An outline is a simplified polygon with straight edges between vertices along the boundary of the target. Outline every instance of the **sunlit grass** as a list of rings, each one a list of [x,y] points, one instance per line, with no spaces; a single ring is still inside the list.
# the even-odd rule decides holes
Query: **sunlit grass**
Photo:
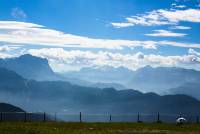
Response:
[[[156,134],[199,134],[200,132],[200,125],[196,124],[189,124],[181,126],[178,126],[174,124],[158,124],[154,123],[150,124],[138,123],[65,123],[59,122],[61,123],[49,122],[1,122],[0,125],[0,134]]]

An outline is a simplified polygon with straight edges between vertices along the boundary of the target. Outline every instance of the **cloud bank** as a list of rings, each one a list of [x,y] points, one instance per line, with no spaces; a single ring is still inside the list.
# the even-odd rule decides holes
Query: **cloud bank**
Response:
[[[52,29],[49,29],[44,26],[36,24],[23,22],[9,21],[0,21],[0,42],[3,42],[15,44],[38,45],[54,47],[85,48],[89,48],[110,49],[120,49],[127,48],[127,47],[132,49],[136,47],[141,47],[147,49],[155,49],[158,47],[156,46],[164,45],[168,45],[180,47],[199,48],[200,48],[200,44],[188,43],[179,42],[165,41],[153,41],[149,40],[145,41],[138,40],[134,40],[112,39],[103,39],[93,38],[82,36],[75,35],[66,33]],[[161,33],[166,35],[166,31],[156,31]],[[178,36],[183,36],[185,35],[179,33]],[[168,35],[174,33],[167,33]],[[177,33],[173,35],[177,35]]]
[[[94,52],[90,51],[85,51],[75,50],[67,51],[62,48],[45,48],[41,49],[32,49],[28,50],[28,53],[37,56],[41,57],[46,58],[50,61],[51,66],[59,72],[62,71],[68,71],[68,67],[67,69],[66,66],[77,67],[78,65],[79,69],[83,67],[99,67],[104,66],[121,67],[121,66],[134,70],[147,65],[150,65],[154,67],[163,66],[173,66],[180,67],[193,68],[197,68],[199,67],[200,59],[199,55],[194,54],[189,52],[187,55],[177,56],[166,56],[151,54],[146,55],[141,52],[130,54],[113,53],[105,51]]]

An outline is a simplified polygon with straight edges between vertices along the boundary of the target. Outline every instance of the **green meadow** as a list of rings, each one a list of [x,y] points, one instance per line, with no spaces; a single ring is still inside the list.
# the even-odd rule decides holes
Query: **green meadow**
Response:
[[[52,122],[1,122],[0,125],[0,134],[200,134],[200,124],[188,124],[180,126],[178,126],[175,124],[153,123],[149,124],[143,123],[74,123]]]

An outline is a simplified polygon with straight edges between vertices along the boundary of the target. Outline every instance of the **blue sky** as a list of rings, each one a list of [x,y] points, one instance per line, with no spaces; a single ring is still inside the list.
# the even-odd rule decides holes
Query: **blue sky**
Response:
[[[174,66],[188,68],[198,69],[200,60],[200,41],[199,37],[200,31],[200,1],[196,0],[107,0],[20,0],[14,0],[10,1],[4,0],[0,0],[0,55],[2,58],[19,56],[19,55],[27,53],[41,57],[47,58],[55,71],[66,71],[76,69],[83,67],[100,67],[106,65],[116,67],[123,66],[133,70],[147,65],[156,66]]]

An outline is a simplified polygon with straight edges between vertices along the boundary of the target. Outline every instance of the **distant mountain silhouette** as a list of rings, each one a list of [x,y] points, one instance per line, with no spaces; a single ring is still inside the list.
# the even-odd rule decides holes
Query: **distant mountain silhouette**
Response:
[[[24,77],[24,78],[38,80],[57,80],[58,78],[54,73],[50,67],[47,60],[42,58],[36,57],[28,54],[18,57],[14,58],[2,59],[0,61],[0,67],[2,67],[6,68],[10,70],[12,70]]]
[[[10,104],[4,103],[0,103],[0,112],[25,112],[25,111],[18,107],[14,106]]]
[[[186,69],[173,67],[161,67],[153,68],[149,66],[142,68],[135,71],[131,80],[129,83],[132,86],[136,88],[134,89],[138,89],[140,90],[149,92],[150,91],[160,93],[167,93],[167,89],[177,87],[185,83],[192,82],[196,82],[200,81],[200,72],[195,70],[190,69]]]
[[[94,68],[90,67],[86,68],[83,68],[79,71],[73,71],[64,73],[63,75],[66,76],[73,78],[79,78],[83,80],[88,81],[95,83],[97,83],[96,85],[100,85],[98,83],[110,83],[110,85],[113,84],[113,87],[119,86],[118,89],[120,89],[122,87],[128,87],[126,86],[129,81],[132,77],[133,71],[132,71],[128,69],[123,67],[115,68],[108,66],[102,66],[104,67]],[[105,85],[107,84],[103,84]]]
[[[133,71],[122,67],[120,68],[105,67],[101,68],[83,68],[82,70],[75,72],[69,72],[62,76],[53,72],[49,65],[47,60],[42,58],[36,57],[29,55],[24,55],[17,58],[1,59],[0,62],[0,100],[6,102],[17,105],[27,110],[46,111],[46,110],[53,111],[61,111],[65,109],[72,112],[83,111],[88,112],[103,113],[115,111],[119,113],[136,112],[151,112],[160,111],[168,113],[177,113],[181,111],[188,112],[199,112],[199,101],[190,97],[183,95],[160,96],[156,94],[152,93],[143,94],[143,93],[133,90],[129,90],[117,91],[113,88],[108,87],[114,87],[117,89],[121,89],[126,88],[121,85],[127,85],[141,91],[161,93],[172,94],[184,94],[192,96],[199,99],[198,89],[199,85],[200,75],[199,71],[187,69],[168,67],[153,68],[149,66]],[[189,105],[183,107],[183,103],[187,104]],[[93,82],[87,82],[91,80]],[[34,81],[39,80],[41,81]]]
[[[75,78],[81,78],[88,81],[102,82],[113,83],[117,83],[127,86],[125,87],[136,89],[145,92],[155,92],[161,94],[166,94],[170,93],[168,89],[177,87],[182,85],[186,83],[195,83],[199,81],[200,81],[200,71],[193,70],[191,69],[187,69],[172,67],[160,67],[154,68],[150,66],[146,66],[135,71],[130,70],[122,67],[121,68],[105,67],[93,69],[94,68],[84,68],[79,71],[73,72],[69,72],[65,74],[71,76]]]
[[[200,80],[200,71],[189,69],[178,68],[172,67],[162,67],[152,68],[151,66],[147,66],[134,71],[128,69],[123,67],[115,68],[108,66],[101,67],[97,68],[83,68],[79,71],[68,72],[63,74],[54,73],[48,63],[48,60],[43,58],[37,57],[27,54],[16,58],[0,59],[0,67],[6,68],[10,70],[14,71],[18,74],[27,79],[31,79],[39,81],[67,81],[73,84],[84,86],[94,87],[105,88],[113,87],[117,89],[122,89],[131,88],[145,92],[153,92],[161,94],[171,94],[169,89],[178,87],[187,83],[198,83]]]
[[[154,93],[148,93],[144,94],[138,91],[134,90],[122,90],[118,91],[113,88],[109,88],[103,89],[87,87],[75,85],[68,82],[60,81],[36,81],[23,79],[23,78],[14,72],[6,69],[0,68],[0,77],[6,76],[8,79],[0,82],[0,100],[6,102],[19,106],[30,111],[41,111],[58,112],[64,110],[70,113],[73,112],[77,112],[81,111],[85,113],[114,113],[118,114],[137,113],[139,112],[144,113],[155,113],[159,112],[169,114],[177,114],[182,113],[197,114],[200,112],[200,102],[194,98],[184,95],[172,95],[160,96]],[[9,85],[12,84],[12,86]]]
[[[59,80],[66,81],[70,82],[70,83],[84,86],[99,87],[101,88],[106,87],[115,87],[118,89],[122,89],[123,86],[119,84],[115,83],[101,83],[101,86],[99,83],[95,83],[84,80],[83,81],[81,77],[79,78],[74,78],[70,76],[63,76],[60,74],[53,72],[53,71],[49,65],[48,60],[46,59],[30,55],[31,54],[26,54],[19,57],[14,58],[0,59],[0,67],[6,68],[10,70],[14,71],[25,78],[39,81],[55,81]]]
[[[0,103],[0,112],[2,112],[2,118],[0,118],[4,121],[26,121],[24,120],[31,121],[43,121],[44,119],[44,114],[42,113],[29,113],[18,107],[7,103]],[[49,121],[53,120],[53,117],[49,115],[46,115],[46,120],[50,120]],[[25,116],[26,113],[26,118]]]
[[[172,94],[185,94],[193,97],[199,100],[200,100],[200,83],[198,82],[199,83],[195,82],[197,83],[186,83],[182,85],[175,88],[169,89],[168,92]]]
[[[88,85],[91,87],[95,87],[103,89],[106,88],[114,88],[118,90],[122,90],[127,89],[126,87],[120,84],[116,83],[104,83],[98,82],[96,83]]]
[[[14,92],[12,93],[16,93],[24,91],[27,89],[26,84],[26,80],[22,77],[16,73],[7,69],[3,68],[0,67],[0,89],[4,89]]]

